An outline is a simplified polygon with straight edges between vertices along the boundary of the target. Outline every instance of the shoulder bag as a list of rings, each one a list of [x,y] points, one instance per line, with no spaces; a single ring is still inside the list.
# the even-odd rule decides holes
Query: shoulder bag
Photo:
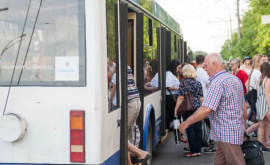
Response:
[[[187,92],[184,96],[184,98],[182,102],[178,108],[177,111],[177,115],[182,115],[188,112],[193,111],[194,111],[193,105],[193,101],[192,92],[189,87],[188,88],[187,82],[186,80],[182,81],[184,82],[184,85],[187,90]]]

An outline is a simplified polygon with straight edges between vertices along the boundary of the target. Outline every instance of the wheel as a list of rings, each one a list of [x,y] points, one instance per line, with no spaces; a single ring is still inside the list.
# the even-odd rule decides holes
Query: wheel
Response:
[[[153,133],[152,124],[149,120],[148,126],[148,130],[147,143],[147,147],[146,147],[148,154],[149,152],[152,156],[153,141]],[[152,157],[147,161],[147,165],[151,165],[152,163]]]

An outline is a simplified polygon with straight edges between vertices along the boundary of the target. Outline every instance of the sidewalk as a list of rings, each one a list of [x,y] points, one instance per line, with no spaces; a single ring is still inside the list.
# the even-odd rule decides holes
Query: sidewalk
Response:
[[[179,144],[181,145],[176,145],[174,141],[174,140],[173,131],[169,132],[168,136],[163,143],[158,144],[154,152],[153,153],[152,165],[166,165],[164,164],[173,165],[180,165],[178,164],[185,165],[209,165],[214,164],[214,153],[204,153],[202,148],[202,156],[196,157],[191,157],[189,158],[185,157],[186,154],[183,149],[185,145],[184,143]],[[270,152],[264,152],[265,165],[270,164]]]

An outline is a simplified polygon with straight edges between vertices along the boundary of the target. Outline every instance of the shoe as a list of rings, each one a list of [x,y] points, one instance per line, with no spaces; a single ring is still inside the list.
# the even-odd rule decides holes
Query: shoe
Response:
[[[208,149],[205,148],[204,151],[206,153],[216,153],[216,150],[212,148]]]
[[[151,154],[148,153],[144,159],[140,159],[138,162],[138,164],[141,163],[143,165],[145,165],[147,163],[148,159],[152,158],[151,157]]]
[[[193,154],[189,153],[185,156],[188,157],[196,157],[198,155],[195,153]]]
[[[189,153],[190,151],[190,149],[186,147],[185,146],[183,150],[185,151],[183,152]]]
[[[270,149],[266,148],[263,146],[262,151],[263,152],[270,152]]]

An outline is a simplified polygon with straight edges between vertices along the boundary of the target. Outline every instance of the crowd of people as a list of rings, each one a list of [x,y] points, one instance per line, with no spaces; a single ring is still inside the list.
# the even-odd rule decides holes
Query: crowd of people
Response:
[[[242,153],[241,146],[245,138],[244,133],[258,137],[258,141],[263,144],[266,151],[270,148],[269,134],[270,132],[270,68],[268,56],[258,54],[253,57],[246,57],[242,60],[238,58],[231,59],[229,64],[230,72],[226,67],[222,58],[218,53],[213,53],[206,56],[200,55],[196,55],[196,63],[181,63],[178,59],[173,59],[166,68],[166,128],[171,130],[171,124],[176,117],[183,120],[179,127],[181,134],[180,141],[186,143],[184,149],[187,153],[186,157],[194,157],[202,155],[202,147],[204,147],[204,153],[215,153],[214,164],[246,164]],[[145,71],[145,91],[151,91],[158,90],[158,80],[157,61],[153,60],[149,66]],[[139,92],[135,97],[133,92],[129,95],[128,112],[129,116],[128,121],[128,130],[130,136],[131,134],[131,128],[134,124],[137,118],[140,109]],[[184,97],[188,92],[192,92],[193,106],[194,110],[178,116],[178,107],[182,104]],[[128,150],[136,155],[143,165],[151,156],[149,153],[141,150],[129,142],[133,139],[129,137]],[[210,129],[210,140],[208,146],[202,146],[202,122],[205,122]],[[250,105],[247,99],[247,94],[253,89],[257,90],[257,99],[254,103],[254,105]],[[254,106],[256,110],[255,120],[250,121],[251,106]],[[128,66],[128,78],[134,82],[132,72]],[[127,91],[131,91],[138,90],[133,82],[129,87],[133,87]],[[217,142],[217,148],[215,149],[213,144]],[[115,84],[114,77],[111,81]],[[129,164],[131,163],[129,158]]]
[[[270,105],[270,68],[268,56],[258,54],[253,57],[246,57],[242,60],[238,58],[231,59],[229,65],[230,71],[226,69],[225,63],[220,55],[215,52],[206,56],[200,55],[196,55],[196,65],[193,63],[182,63],[176,59],[172,60],[166,69],[166,126],[170,130],[170,124],[175,117],[182,118],[182,122],[179,129],[182,134],[186,134],[187,140],[181,135],[181,141],[186,143],[184,150],[188,152],[186,156],[189,157],[202,156],[202,122],[207,122],[210,128],[210,142],[208,146],[204,146],[204,153],[215,153],[215,164],[246,164],[240,147],[244,140],[244,132],[258,136],[258,141],[263,144],[266,151],[270,148],[269,134],[270,130],[270,112],[268,108]],[[256,89],[258,97],[256,103],[256,121],[250,122],[248,118],[250,111],[250,106],[246,97],[250,89]],[[179,116],[177,111],[188,91],[191,91],[193,99],[193,106],[194,110]],[[157,74],[153,79],[145,85],[145,90],[156,90]],[[217,150],[213,146],[213,142],[217,142]]]

